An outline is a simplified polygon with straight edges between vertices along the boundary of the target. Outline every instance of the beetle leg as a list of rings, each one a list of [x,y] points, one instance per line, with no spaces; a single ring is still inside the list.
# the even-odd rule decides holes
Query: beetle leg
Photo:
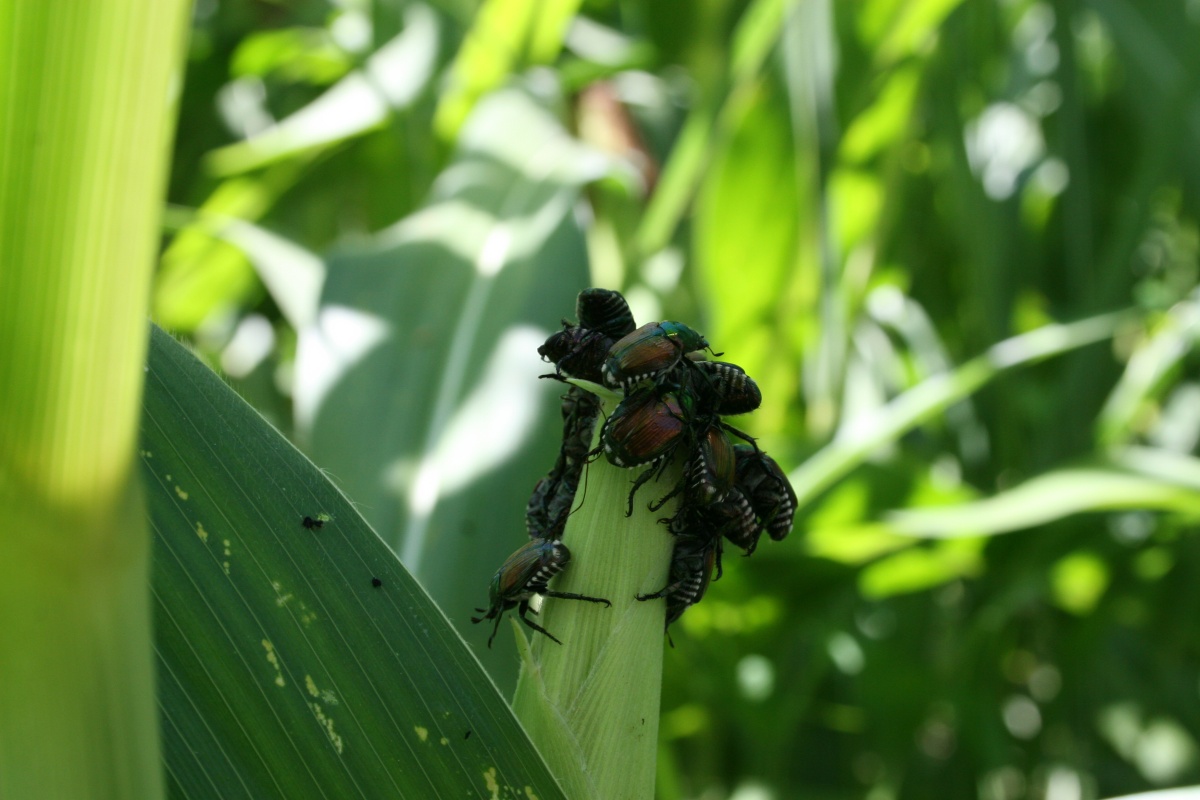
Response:
[[[598,603],[604,603],[607,607],[611,607],[611,602],[603,598],[594,597],[572,593],[547,590],[541,593],[545,597],[580,600]]]
[[[503,617],[503,612],[501,612],[496,614],[496,622],[492,633],[488,640],[488,648],[491,649],[495,636],[497,635],[499,626]]]
[[[648,507],[650,511],[658,511],[670,500],[679,494],[683,490],[686,485],[686,475],[672,490],[657,501],[649,503]]]
[[[667,458],[665,454],[657,460],[653,465],[636,478],[630,492],[628,497],[626,517],[632,516],[633,503],[633,499],[636,492],[640,487],[663,471],[667,463]]]
[[[684,578],[668,584],[658,591],[653,593],[636,595],[635,598],[640,601],[644,601],[666,597],[675,592],[688,578]]]
[[[562,642],[542,627],[526,617],[526,613],[531,610],[527,601],[522,601],[519,606],[518,611],[519,616],[522,622],[534,630],[542,633],[556,643],[561,645]]]

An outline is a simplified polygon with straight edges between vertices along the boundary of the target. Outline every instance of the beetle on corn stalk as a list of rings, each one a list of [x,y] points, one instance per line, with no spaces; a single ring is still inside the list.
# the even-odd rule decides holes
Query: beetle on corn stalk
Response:
[[[493,618],[497,621],[487,643],[490,648],[497,633],[504,611],[516,608],[521,621],[530,628],[543,634],[558,644],[563,642],[526,616],[531,611],[530,600],[536,595],[555,598],[580,600],[612,606],[609,600],[580,594],[554,591],[548,588],[548,582],[568,564],[571,558],[569,549],[559,541],[536,539],[525,544],[511,555],[494,575],[489,588],[489,608],[475,608],[483,616],[470,618],[474,624]]]

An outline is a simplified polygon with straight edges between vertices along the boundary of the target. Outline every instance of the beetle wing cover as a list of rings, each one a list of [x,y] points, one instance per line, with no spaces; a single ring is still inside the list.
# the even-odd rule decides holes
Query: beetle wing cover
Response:
[[[655,460],[671,450],[675,445],[684,428],[682,409],[671,393],[659,398],[653,390],[647,390],[626,398],[611,419],[607,438],[609,442],[629,457],[627,466],[634,466]]]
[[[535,540],[527,543],[508,557],[495,576],[496,588],[501,597],[511,600],[520,600],[522,594],[528,594],[526,586],[543,564],[548,547],[544,540]]]

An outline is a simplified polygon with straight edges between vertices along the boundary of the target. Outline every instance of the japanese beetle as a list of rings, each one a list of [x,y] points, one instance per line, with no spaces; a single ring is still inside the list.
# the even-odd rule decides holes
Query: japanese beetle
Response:
[[[598,383],[601,379],[601,367],[613,342],[613,338],[601,332],[576,325],[572,325],[564,320],[562,330],[551,335],[538,349],[538,354],[545,360],[555,364],[557,375],[564,374]]]
[[[558,458],[550,473],[536,485],[527,505],[526,514],[527,529],[531,538],[560,539],[588,454],[595,423],[600,413],[600,398],[573,386],[562,399],[563,441]]]
[[[562,526],[557,526],[550,507],[558,494],[561,484],[561,475],[557,475],[553,472],[549,475],[540,479],[534,489],[527,504],[526,513],[526,525],[528,534],[531,539],[556,539],[560,538],[565,519]]]
[[[573,385],[562,398],[563,438],[560,457],[569,464],[582,464],[587,459],[596,422],[600,414],[601,402],[599,397]]]
[[[617,407],[601,429],[600,442],[596,452],[602,450],[609,462],[616,466],[629,468],[649,464],[650,468],[636,478],[630,492],[626,515],[631,516],[633,498],[638,488],[663,470],[677,447],[684,439],[687,426],[681,401],[689,402],[686,395],[682,398],[672,392],[661,393],[651,386],[628,395]]]
[[[713,578],[714,567],[720,578],[721,538],[697,518],[694,525],[685,521],[680,526],[672,555],[667,584],[657,592],[637,595],[636,600],[643,601],[664,597],[667,601],[665,629],[680,618],[687,609],[701,600]],[[686,508],[672,520],[672,529],[677,528],[676,523],[689,518]]]
[[[753,553],[763,530],[759,524],[753,509],[744,494],[736,486],[729,489],[723,499],[705,508],[704,512],[710,521],[710,525],[722,534],[734,545],[744,550],[747,557]]]
[[[599,603],[612,606],[609,600],[578,594],[548,590],[548,582],[570,562],[570,552],[562,542],[541,539],[528,542],[511,555],[494,575],[489,588],[489,609],[475,608],[482,617],[472,617],[471,622],[476,623],[495,618],[496,622],[487,644],[490,649],[505,611],[516,608],[522,622],[532,629],[542,633],[560,645],[561,641],[526,616],[531,609],[529,602],[534,595]]]
[[[671,492],[648,506],[653,511],[660,509],[668,500],[685,490],[686,503],[704,506],[722,499],[734,483],[736,476],[736,459],[732,443],[719,422],[713,418],[704,427],[703,432],[698,435],[693,454],[687,462],[682,479]],[[697,436],[694,430],[690,435]]]
[[[724,431],[719,425],[710,425],[701,437],[687,473],[688,491],[689,499],[704,504],[720,500],[733,485],[736,475],[736,460],[733,445]]]
[[[678,395],[673,392],[661,393],[653,388],[646,388],[629,395],[621,402],[605,422],[600,434],[600,446],[611,464],[621,467],[632,467],[655,462],[671,454],[685,430],[684,411]]]
[[[604,383],[609,386],[627,388],[640,380],[657,376],[672,369],[685,359],[686,354],[710,347],[702,335],[682,323],[673,321],[647,323],[614,343],[608,353],[601,370]]]
[[[590,288],[579,292],[576,303],[576,315],[580,326],[602,333],[614,339],[618,339],[634,331],[635,327],[634,319],[627,303],[619,292],[598,288]]]
[[[760,521],[761,525],[774,541],[783,540],[791,530],[797,505],[797,498],[786,476],[773,458],[757,448],[739,444],[734,447],[737,461],[737,486],[746,497]]]
[[[563,319],[563,330],[552,334],[537,350],[543,359],[555,364],[557,376],[564,374],[598,383],[602,381],[601,368],[614,341],[634,331],[634,320],[627,304],[619,293],[611,290],[593,288],[583,290],[577,297],[576,312],[579,322],[576,326]]]
[[[739,365],[726,362],[710,361],[691,362],[692,368],[705,380],[705,389],[713,395],[710,404],[714,412],[723,415],[734,415],[747,413],[755,410],[761,405],[762,395],[756,383]]]
[[[526,525],[530,538],[534,540],[542,539],[555,540],[562,538],[578,484],[571,480],[571,476],[560,474],[545,477],[538,482],[527,505],[526,514]]]

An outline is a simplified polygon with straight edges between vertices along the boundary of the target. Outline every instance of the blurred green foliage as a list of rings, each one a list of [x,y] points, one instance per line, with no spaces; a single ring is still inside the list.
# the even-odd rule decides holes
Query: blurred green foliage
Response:
[[[682,621],[666,661],[660,797],[1084,799],[1200,782],[1200,636],[1189,615],[1200,603],[1200,540],[1196,535],[1200,429],[1200,226],[1200,5],[1192,0],[930,0],[642,2],[203,0],[197,3],[170,190],[171,227],[155,289],[155,319],[191,336],[198,350],[333,476],[456,622],[501,686],[511,686],[516,658],[464,623],[496,565],[522,541],[527,492],[552,462],[559,419],[532,347],[571,312],[573,294],[588,284],[624,290],[639,319],[683,318],[760,382],[764,408],[739,423],[812,489],[790,539],[726,561],[725,575]]]

